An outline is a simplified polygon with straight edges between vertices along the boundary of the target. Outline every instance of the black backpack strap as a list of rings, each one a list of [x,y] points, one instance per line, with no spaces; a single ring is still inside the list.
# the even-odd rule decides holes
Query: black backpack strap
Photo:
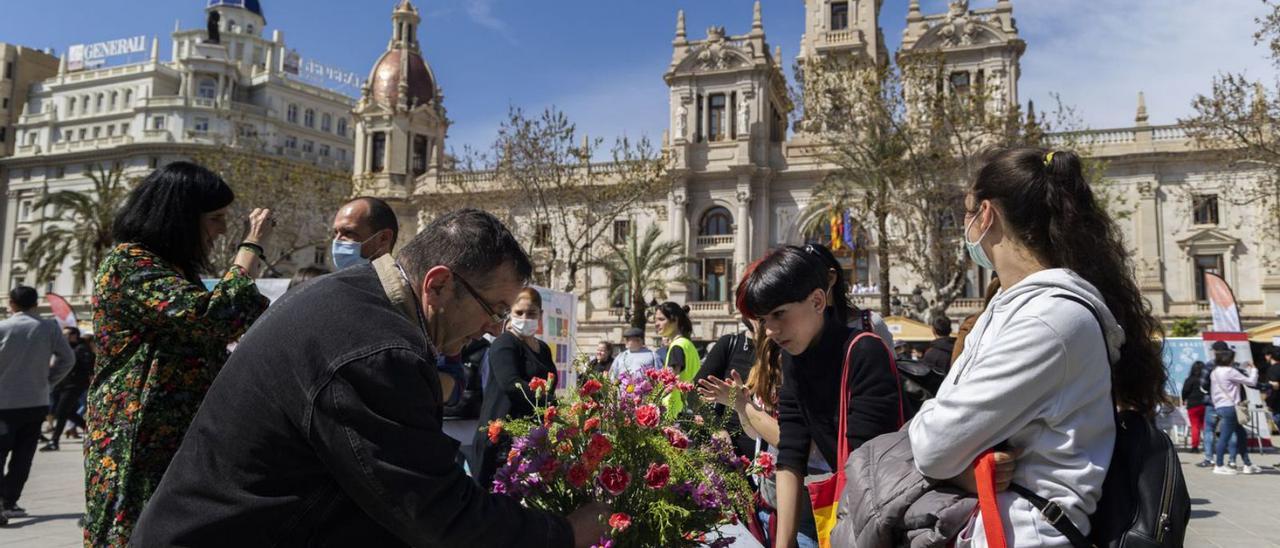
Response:
[[[1094,548],[1094,544],[1088,540],[1074,524],[1057,503],[1039,496],[1030,490],[1020,485],[1011,483],[1009,489],[1026,499],[1040,512],[1047,522],[1068,539],[1075,548]]]

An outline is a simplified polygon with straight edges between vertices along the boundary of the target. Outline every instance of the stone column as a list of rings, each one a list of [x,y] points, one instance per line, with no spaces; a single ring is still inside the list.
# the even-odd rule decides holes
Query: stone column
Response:
[[[1168,314],[1167,301],[1164,295],[1163,273],[1164,259],[1162,255],[1161,236],[1163,230],[1158,201],[1158,180],[1138,182],[1137,189],[1139,197],[1134,224],[1136,231],[1134,238],[1138,245],[1137,277],[1140,289],[1151,304],[1153,310],[1158,316]]]
[[[752,227],[750,205],[752,199],[751,176],[745,173],[738,175],[737,194],[738,207],[736,219],[734,269],[733,273],[735,276],[742,272],[750,258]]]
[[[677,174],[674,178],[674,184],[668,200],[668,217],[671,241],[680,242],[683,246],[682,252],[687,255],[692,255],[693,248],[687,228],[688,224],[687,211],[687,194],[688,174]],[[669,297],[678,302],[687,302],[688,287],[684,284],[671,282],[668,286]],[[679,266],[677,274],[688,274],[688,265]]]
[[[14,259],[13,255],[16,242],[16,223],[18,211],[18,203],[19,191],[10,189],[7,193],[7,200],[3,234],[6,241],[0,243],[0,286],[8,288],[12,286],[11,276],[13,268]]]

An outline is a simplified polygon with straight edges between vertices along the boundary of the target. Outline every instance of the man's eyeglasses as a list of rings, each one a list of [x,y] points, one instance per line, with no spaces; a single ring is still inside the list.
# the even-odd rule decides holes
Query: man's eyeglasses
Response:
[[[471,296],[483,309],[493,323],[503,323],[509,318],[510,314],[509,310],[500,314],[496,312],[463,277],[454,271],[454,276]]]

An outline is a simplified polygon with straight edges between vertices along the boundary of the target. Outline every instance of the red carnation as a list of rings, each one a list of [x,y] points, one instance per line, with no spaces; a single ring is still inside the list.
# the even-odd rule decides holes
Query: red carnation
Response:
[[[500,420],[493,420],[489,422],[487,433],[489,441],[494,444],[498,443],[499,437],[503,430],[504,422]]]
[[[612,495],[617,496],[624,492],[629,485],[631,480],[629,473],[623,468],[619,466],[606,466],[601,471],[598,480],[601,486]]]
[[[575,488],[581,487],[589,480],[590,472],[585,464],[580,462],[572,465],[567,472],[567,481]]]
[[[695,389],[693,383],[683,382],[676,382],[676,389],[683,393],[687,393]]]
[[[671,445],[679,449],[686,449],[689,444],[689,438],[680,430],[674,427],[667,427],[662,430],[664,434]]]
[[[598,462],[604,459],[612,450],[612,445],[608,438],[598,433],[594,433],[589,443],[586,452],[586,459],[593,462]]]
[[[546,478],[550,478],[554,473],[558,467],[559,463],[555,458],[549,458],[538,471]]]
[[[650,464],[647,472],[645,476],[646,486],[652,489],[658,489],[664,487],[668,482],[670,475],[670,467],[666,464]]]
[[[761,469],[761,475],[767,478],[773,476],[775,469],[775,460],[773,454],[762,452],[756,457],[756,463]]]
[[[644,427],[651,428],[655,427],[659,424],[661,412],[656,405],[648,404],[638,407],[635,414],[637,424]]]
[[[544,426],[550,427],[558,412],[556,406],[549,406],[544,413],[543,422]]]
[[[580,390],[580,395],[584,397],[588,397],[602,389],[602,385],[599,381],[592,379],[584,383]]]
[[[621,532],[627,529],[631,524],[631,517],[624,513],[614,513],[609,519],[608,524],[614,531]]]
[[[599,427],[600,421],[599,417],[591,417],[584,422],[583,427],[583,432],[589,432]]]
[[[533,378],[529,383],[529,388],[534,391],[538,392],[546,389],[547,385],[547,381],[542,378]]]

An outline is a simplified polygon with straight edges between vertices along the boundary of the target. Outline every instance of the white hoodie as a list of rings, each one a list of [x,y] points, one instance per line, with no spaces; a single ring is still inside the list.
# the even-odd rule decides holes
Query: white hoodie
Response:
[[[908,427],[917,469],[927,477],[943,479],[960,475],[982,451],[1007,441],[1010,447],[1024,451],[1017,461],[1013,481],[1062,506],[1073,523],[1087,535],[1089,530],[1088,516],[1095,510],[1114,447],[1115,437],[1109,359],[1117,359],[1125,336],[1096,289],[1073,271],[1053,268],[1030,275],[1013,287],[1002,289],[979,317],[936,397],[926,402]],[[1069,542],[1027,501],[1009,490],[998,496],[1009,546],[1069,546]],[[1093,305],[1106,329],[1105,344],[1097,320],[1080,303],[1057,296],[1068,293]],[[986,546],[981,520],[975,521],[972,545]]]

